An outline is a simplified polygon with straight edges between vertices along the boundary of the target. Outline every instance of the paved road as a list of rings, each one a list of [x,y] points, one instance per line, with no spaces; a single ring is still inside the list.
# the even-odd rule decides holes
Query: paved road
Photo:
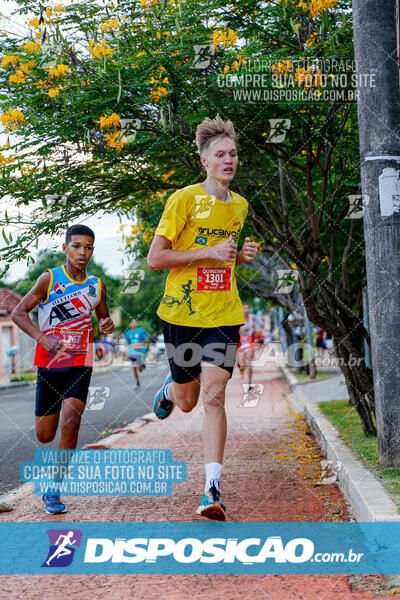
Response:
[[[99,388],[97,395],[100,401],[93,405],[93,409],[85,409],[79,434],[78,447],[98,440],[110,434],[110,430],[119,427],[152,410],[154,395],[161,385],[168,371],[168,363],[164,360],[155,366],[148,366],[141,374],[141,388],[137,389],[131,366],[113,367],[106,372],[97,372],[92,376],[91,388]],[[0,392],[0,495],[20,485],[19,474],[20,461],[33,460],[35,448],[47,447],[37,441],[34,428],[34,414],[35,384],[26,387],[18,388],[9,392]],[[59,432],[55,440],[50,447],[56,447],[59,439]]]

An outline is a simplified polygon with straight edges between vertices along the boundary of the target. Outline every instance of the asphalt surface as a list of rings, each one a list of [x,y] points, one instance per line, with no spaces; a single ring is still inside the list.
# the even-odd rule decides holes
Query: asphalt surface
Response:
[[[152,410],[155,392],[160,388],[169,370],[168,363],[165,359],[154,365],[148,365],[140,375],[141,387],[137,389],[131,365],[115,366],[104,372],[96,372],[92,375],[91,386],[86,408],[83,414],[78,442],[78,447],[95,442],[110,434],[113,429],[121,427]],[[19,472],[21,462],[33,460],[35,449],[46,447],[56,448],[60,437],[59,431],[52,444],[41,444],[36,440],[34,411],[35,401],[35,382],[28,386],[0,392],[0,496],[20,485]]]

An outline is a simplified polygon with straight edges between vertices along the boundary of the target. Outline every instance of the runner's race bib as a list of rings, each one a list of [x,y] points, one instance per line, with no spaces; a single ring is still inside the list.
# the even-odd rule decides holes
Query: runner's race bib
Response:
[[[65,329],[67,328],[56,327],[53,333],[53,337],[60,340],[64,343],[64,351],[76,352],[83,353],[87,352],[88,346],[89,331],[87,330],[80,331],[71,329],[71,330]]]
[[[231,291],[232,287],[232,267],[216,267],[212,268],[206,267],[197,267],[196,291]]]

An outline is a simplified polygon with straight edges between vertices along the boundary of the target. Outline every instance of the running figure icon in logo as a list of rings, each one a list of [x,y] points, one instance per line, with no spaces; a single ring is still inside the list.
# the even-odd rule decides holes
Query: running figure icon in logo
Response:
[[[71,564],[74,556],[75,548],[80,546],[82,535],[81,531],[76,529],[55,529],[47,531],[50,542],[50,546],[46,561],[40,566],[45,567],[65,567]]]
[[[181,305],[186,302],[188,305],[190,310],[189,315],[191,315],[197,312],[192,309],[190,293],[195,290],[191,286],[193,280],[189,280],[186,284],[181,284],[182,291],[183,289],[184,295],[180,301],[178,298],[168,295],[164,296],[161,302],[167,306],[170,307],[176,304]]]

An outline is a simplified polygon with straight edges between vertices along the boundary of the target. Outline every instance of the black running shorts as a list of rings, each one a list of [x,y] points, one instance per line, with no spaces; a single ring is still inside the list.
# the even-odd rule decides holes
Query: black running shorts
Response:
[[[36,390],[36,405],[35,412],[36,416],[45,416],[59,412],[62,406],[62,402],[64,398],[74,397],[79,399],[86,403],[92,371],[92,367],[84,366],[71,366],[73,367],[57,368],[38,367]]]
[[[223,326],[212,328],[207,328],[177,325],[169,323],[161,319],[165,344],[173,381],[177,383],[187,383],[197,378],[201,372],[201,360],[210,363],[229,371],[231,379],[234,368],[238,344],[240,339],[239,332],[241,325]]]

